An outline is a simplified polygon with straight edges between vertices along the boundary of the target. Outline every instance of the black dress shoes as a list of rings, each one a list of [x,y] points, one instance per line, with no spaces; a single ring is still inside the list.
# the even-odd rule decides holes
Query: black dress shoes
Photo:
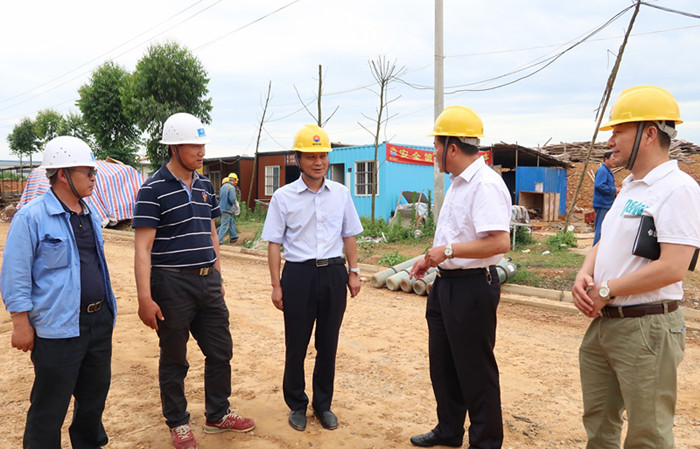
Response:
[[[443,446],[454,447],[462,447],[462,440],[453,438],[450,439],[439,437],[432,431],[429,432],[424,434],[414,436],[409,439],[414,446],[423,447]]]
[[[313,411],[321,424],[325,429],[332,430],[336,429],[338,427],[338,423],[337,418],[333,412],[329,410],[322,412]]]
[[[290,426],[296,430],[303,431],[306,427],[306,408],[296,410],[290,412],[288,420]]]

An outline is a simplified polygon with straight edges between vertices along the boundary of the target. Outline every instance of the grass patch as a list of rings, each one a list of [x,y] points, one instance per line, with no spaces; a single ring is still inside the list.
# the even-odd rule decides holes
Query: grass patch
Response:
[[[409,259],[409,257],[404,255],[399,254],[397,250],[395,252],[384,254],[379,258],[378,264],[384,266],[391,267],[398,264],[403,262]]]
[[[555,235],[548,238],[547,241],[547,245],[551,251],[559,251],[570,248],[576,248],[578,243],[576,238],[573,232],[567,231],[558,231]]]

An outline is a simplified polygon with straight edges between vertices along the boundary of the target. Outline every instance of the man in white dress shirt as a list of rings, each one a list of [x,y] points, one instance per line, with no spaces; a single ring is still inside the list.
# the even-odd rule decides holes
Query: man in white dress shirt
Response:
[[[312,405],[314,413],[323,427],[330,430],[338,428],[337,418],[331,410],[339,332],[346,306],[347,286],[353,298],[358,294],[361,286],[357,264],[356,236],[363,230],[347,187],[324,178],[329,168],[328,152],[332,151],[329,138],[323,129],[315,125],[306,125],[296,135],[293,147],[301,173],[300,179],[275,191],[270,203],[262,235],[268,242],[268,258],[272,289],[272,302],[284,314],[286,351],[283,384],[284,399],[291,411],[289,415],[289,425],[299,431],[306,429],[306,411],[309,399],[305,392],[304,362],[314,324],[316,322],[315,347],[317,352],[313,376],[313,394]],[[285,265],[281,275],[281,245],[284,249]],[[345,269],[344,249],[350,272]]]
[[[493,353],[496,333],[496,312],[500,297],[500,283],[495,266],[509,248],[509,226],[511,214],[511,196],[502,178],[488,166],[478,153],[479,137],[483,136],[483,123],[474,111],[464,106],[452,106],[445,109],[436,120],[434,132],[435,157],[442,172],[451,173],[451,185],[447,192],[438,220],[433,247],[412,268],[411,277],[423,277],[429,267],[439,266],[438,276],[428,297],[426,311],[429,333],[430,374],[437,405],[438,424],[431,432],[411,437],[411,444],[421,447],[443,446],[460,447],[463,441],[465,417],[468,411],[470,422],[468,442],[470,448],[488,449],[501,448],[503,437],[498,366]]]

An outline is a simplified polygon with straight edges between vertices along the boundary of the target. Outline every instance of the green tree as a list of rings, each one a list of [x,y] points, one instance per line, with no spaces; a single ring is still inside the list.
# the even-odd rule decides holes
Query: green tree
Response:
[[[55,137],[68,134],[67,124],[65,118],[58,112],[52,109],[46,109],[38,112],[34,122],[34,132],[38,139],[40,148],[43,148],[46,143]]]
[[[113,62],[107,62],[96,69],[93,73],[89,82],[80,87],[78,105],[82,113],[83,120],[87,129],[94,137],[95,143],[95,155],[101,159],[112,157],[130,165],[136,166],[140,133],[131,114],[128,114],[122,100],[122,93],[127,91],[130,75],[126,70]]]
[[[205,124],[211,122],[212,99],[207,97],[209,79],[202,63],[185,48],[173,42],[150,46],[145,56],[137,63],[135,71],[130,79],[123,99],[127,113],[134,117],[141,130],[149,135],[146,146],[152,167],[157,169],[167,158],[167,151],[159,143],[163,124],[170,115],[179,112],[187,112],[196,116]]]
[[[103,159],[105,156],[99,157],[99,148],[92,133],[88,127],[82,115],[74,112],[69,112],[64,118],[64,126],[61,135],[70,135],[79,138],[88,144],[92,149],[95,154],[96,158]]]
[[[39,140],[34,130],[34,123],[28,118],[24,118],[14,127],[12,131],[7,137],[7,139],[11,152],[20,158],[20,165],[23,156],[27,156],[32,164],[32,155],[39,151]]]

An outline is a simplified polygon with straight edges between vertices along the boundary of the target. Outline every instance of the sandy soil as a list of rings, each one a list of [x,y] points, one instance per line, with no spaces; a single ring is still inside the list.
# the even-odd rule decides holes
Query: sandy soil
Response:
[[[311,416],[305,433],[293,430],[286,423],[287,410],[280,393],[284,350],[282,316],[269,301],[269,280],[265,260],[226,250],[222,257],[234,345],[232,406],[238,408],[242,415],[256,418],[257,429],[247,434],[204,435],[203,430],[203,359],[195,343],[191,342],[187,388],[195,435],[200,449],[231,448],[251,449],[319,447],[326,448],[409,448],[408,437],[428,430],[435,424],[435,405],[428,374],[427,329],[424,317],[425,297],[372,289],[366,278],[360,296],[350,301],[342,330],[337,365],[336,394],[333,408],[339,417],[340,428],[328,432]],[[580,421],[582,404],[578,376],[577,350],[588,320],[579,314],[520,305],[505,295],[499,310],[499,326],[496,352],[500,367],[506,437],[504,448],[583,448],[585,436]],[[109,449],[165,449],[171,447],[160,409],[157,376],[158,348],[156,334],[141,323],[136,314],[136,292],[133,279],[133,241],[123,234],[107,233],[106,251],[120,310],[114,336],[113,381],[104,419],[110,439]],[[10,348],[11,325],[7,313],[0,313],[0,429],[0,448],[19,448],[33,375],[29,355]],[[696,334],[689,339],[680,374],[676,436],[678,449],[700,447],[700,342]],[[4,245],[8,224],[0,222],[0,244]],[[308,349],[307,380],[311,373],[314,350]],[[64,447],[69,447],[64,433]]]

